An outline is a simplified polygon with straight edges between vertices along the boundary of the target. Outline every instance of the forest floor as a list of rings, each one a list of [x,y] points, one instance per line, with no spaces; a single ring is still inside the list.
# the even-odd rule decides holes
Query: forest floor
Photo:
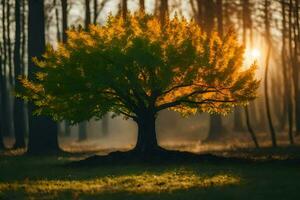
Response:
[[[22,155],[15,151],[5,152],[0,155],[0,199],[7,200],[35,199],[39,200],[46,199],[96,199],[115,200],[120,199],[124,200],[163,199],[177,200],[194,199],[300,199],[299,189],[300,185],[300,146],[293,147],[265,148],[260,150],[250,149],[244,149],[214,152],[214,154],[238,159],[245,158],[252,162],[213,162],[205,161],[197,163],[157,164],[134,164],[76,167],[71,167],[67,164],[87,156],[83,154],[73,154],[67,153],[59,156],[37,157]],[[293,160],[298,162],[288,162]]]

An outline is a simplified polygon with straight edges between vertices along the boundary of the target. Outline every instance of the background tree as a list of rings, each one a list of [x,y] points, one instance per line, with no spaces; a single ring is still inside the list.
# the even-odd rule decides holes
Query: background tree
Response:
[[[58,131],[56,122],[52,121],[49,117],[45,116],[36,116],[32,115],[34,105],[30,104],[30,113],[31,111],[29,126],[30,124],[29,140],[28,149],[28,153],[35,154],[40,154],[55,153],[59,150],[57,138]],[[28,4],[29,13],[28,14],[28,49],[29,71],[29,77],[33,80],[35,80],[35,74],[37,71],[36,65],[32,62],[32,58],[35,57],[40,58],[42,54],[45,50],[45,37],[44,14],[44,0],[38,0],[36,1],[29,1]]]
[[[268,81],[269,65],[271,50],[272,46],[271,48],[272,41],[271,43],[270,25],[269,16],[270,18],[269,8],[270,4],[268,0],[265,0],[264,3],[264,11],[265,17],[264,15],[266,34],[266,42],[268,50],[267,51],[266,61],[265,68],[264,81],[265,97],[266,109],[268,122],[273,146],[276,147],[277,145],[276,139],[276,135],[273,123],[271,114],[269,98],[268,89]]]
[[[145,154],[152,154],[159,149],[156,136],[155,125],[157,114],[163,109],[171,109],[186,115],[197,112],[224,113],[229,112],[233,105],[241,105],[254,98],[259,83],[254,77],[255,65],[246,70],[241,70],[243,59],[243,47],[239,45],[234,34],[230,32],[222,40],[215,33],[208,37],[200,30],[197,24],[176,18],[172,19],[166,18],[166,23],[162,26],[154,16],[136,14],[128,16],[126,23],[121,17],[110,17],[106,26],[90,26],[90,31],[69,31],[67,44],[61,44],[57,51],[49,47],[43,59],[36,63],[43,68],[35,74],[39,79],[23,79],[22,83],[25,88],[24,96],[38,106],[36,113],[50,115],[58,120],[68,119],[75,123],[94,117],[100,118],[109,111],[117,115],[121,114],[128,118],[132,118],[138,125],[138,137],[135,152]],[[112,59],[116,57],[120,58],[118,60]]]
[[[14,123],[15,141],[14,148],[24,148],[25,146],[25,131],[26,127],[25,122],[24,108],[24,104],[22,100],[18,98],[15,97],[14,104]],[[21,20],[20,22],[21,15],[20,10],[21,6],[21,2],[19,0],[15,0],[15,36],[14,57],[14,67],[15,77],[19,77],[19,76],[23,75],[23,70],[21,64],[21,56],[20,52],[21,48]],[[15,86],[16,88],[20,88],[20,83],[19,81],[15,81]]]

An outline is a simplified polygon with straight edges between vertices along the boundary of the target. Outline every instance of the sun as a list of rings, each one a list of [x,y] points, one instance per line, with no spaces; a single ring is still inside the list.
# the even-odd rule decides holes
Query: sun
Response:
[[[250,53],[251,53],[251,57],[256,60],[260,57],[260,53],[259,49],[253,48],[255,49],[252,49]]]
[[[253,62],[254,61],[259,59],[261,55],[261,53],[259,49],[257,48],[254,48],[246,50],[245,55],[246,53],[246,59],[247,59]]]

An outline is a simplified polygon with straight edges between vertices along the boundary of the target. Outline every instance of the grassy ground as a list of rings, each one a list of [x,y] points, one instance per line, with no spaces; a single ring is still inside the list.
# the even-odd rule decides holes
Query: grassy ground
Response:
[[[13,200],[26,199],[103,199],[107,200],[116,199],[128,199],[132,200],[137,199],[141,200],[146,199],[170,199],[174,200],[179,199],[300,199],[299,186],[300,188],[300,165],[282,162],[271,162],[265,163],[257,162],[245,164],[246,163],[215,163],[205,162],[197,164],[181,163],[183,164],[155,165],[148,165],[144,164],[136,165],[105,166],[72,168],[66,166],[70,161],[79,158],[69,155],[58,157],[36,157],[3,155],[0,158],[0,199],[9,199]],[[242,154],[258,154],[258,152],[247,151]],[[293,149],[293,154],[299,154],[300,151]],[[273,152],[266,151],[269,155]]]

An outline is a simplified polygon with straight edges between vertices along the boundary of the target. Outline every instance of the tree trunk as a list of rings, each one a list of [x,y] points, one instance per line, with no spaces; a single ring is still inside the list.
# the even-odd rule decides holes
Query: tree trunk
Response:
[[[33,116],[32,113],[34,109],[34,105],[30,103],[29,107],[30,117],[30,121],[29,125],[30,129],[29,136],[28,153],[33,154],[48,154],[55,153],[59,152],[59,149],[57,137],[58,133],[57,124],[48,117],[46,116]],[[28,50],[29,70],[29,78],[34,79],[37,67],[35,65],[32,61],[32,57],[36,57],[40,58],[45,49],[45,40],[44,7],[44,0],[32,0],[28,2],[29,13],[28,16]]]
[[[90,0],[85,0],[85,29],[87,30],[89,26],[91,23],[91,13],[90,4]]]
[[[168,4],[168,0],[160,0],[160,21],[163,26],[165,24],[166,16],[170,15],[169,14],[169,12],[168,8],[169,8]]]
[[[25,132],[24,105],[23,100],[20,99],[15,97],[14,100],[14,123],[15,141],[14,148],[24,148],[25,146],[25,137],[24,130]],[[14,56],[15,78],[19,77],[22,73],[20,49],[21,37],[20,31],[21,27],[20,20],[20,2],[19,0],[15,0],[15,39]],[[20,88],[20,83],[17,79],[15,82],[15,87],[16,89]]]
[[[2,53],[3,58],[2,63],[2,69],[1,73],[3,73],[1,83],[0,88],[2,92],[2,106],[1,104],[2,108],[1,116],[3,123],[3,135],[8,137],[11,133],[10,132],[10,124],[11,120],[10,116],[11,116],[9,112],[10,112],[9,94],[7,77],[8,73],[7,73],[8,53],[8,46],[9,46],[7,41],[6,20],[7,16],[6,9],[6,1],[2,0],[2,17],[1,15],[2,21],[2,38],[3,42]]]
[[[287,78],[290,74],[290,70],[287,68],[286,63],[286,47],[285,42],[286,42],[285,38],[286,34],[286,25],[285,8],[285,4],[284,0],[281,1],[282,11],[282,17],[283,15],[282,22],[282,45],[283,43],[282,50],[282,62],[283,72],[285,84],[286,93],[287,93],[286,99],[287,103],[288,123],[289,126],[288,131],[289,138],[290,144],[294,144],[293,131],[293,125],[294,121],[293,112],[292,90],[291,89],[292,85],[290,81],[291,80]],[[291,40],[291,33],[289,28],[289,45],[290,53],[292,53]],[[291,10],[290,8],[289,15],[289,26],[291,26]]]
[[[268,85],[268,71],[269,65],[270,49],[271,48],[269,45],[267,52],[266,64],[265,69],[265,75],[264,79],[265,85],[264,84],[265,96],[265,100],[267,116],[269,126],[271,137],[273,147],[276,147],[277,145],[276,139],[276,135],[272,119],[270,107],[269,102]]]
[[[103,136],[107,136],[108,135],[109,123],[109,117],[107,113],[102,119],[102,132]]]
[[[128,10],[127,4],[127,0],[122,0],[121,5],[121,12],[123,19],[126,19],[127,14]]]
[[[155,114],[152,114],[152,112],[143,112],[145,113],[139,116],[138,117],[136,121],[138,128],[138,133],[137,142],[135,147],[133,151],[140,154],[145,155],[152,155],[160,149],[157,142],[156,131],[156,125],[155,127],[156,118]]]
[[[66,119],[64,122],[65,127],[65,131],[64,135],[66,136],[70,136],[71,134],[71,128],[69,123]]]
[[[67,10],[68,4],[67,0],[61,0],[62,10],[62,39],[63,43],[66,43],[67,39],[67,35],[66,33],[68,25],[68,19]]]
[[[4,121],[2,117],[3,116],[2,113],[3,113],[2,108],[3,108],[2,105],[2,90],[0,90],[0,114],[1,112],[0,119],[0,150],[4,149],[5,148],[3,138],[3,127],[4,129],[3,125]],[[2,77],[3,79],[2,69],[3,65],[2,60],[2,45],[0,40],[0,84],[2,84]]]
[[[82,122],[79,124],[78,135],[78,141],[83,141],[87,139],[87,122]]]
[[[57,38],[57,42],[61,42],[61,33],[59,24],[60,24],[59,16],[59,12],[57,2],[56,0],[53,1],[53,5],[55,8],[55,12],[56,28]]]
[[[139,0],[139,8],[141,12],[145,12],[145,0]]]
[[[225,129],[222,124],[222,119],[220,115],[210,115],[210,123],[209,132],[207,137],[204,142],[215,141],[221,138],[224,134],[226,132]]]
[[[248,108],[248,106],[245,106],[245,112],[246,120],[247,128],[250,134],[251,138],[252,139],[254,143],[256,148],[259,148],[259,145],[257,140],[256,135],[252,128],[251,124],[250,119]]]

